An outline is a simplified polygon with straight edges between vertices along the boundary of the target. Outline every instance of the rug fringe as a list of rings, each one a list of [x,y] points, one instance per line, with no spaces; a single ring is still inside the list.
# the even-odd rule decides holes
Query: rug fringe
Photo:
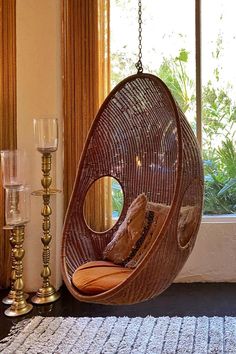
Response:
[[[1,340],[0,341],[0,345],[4,344],[5,345],[9,343],[13,338],[14,336],[18,335],[21,330],[28,324],[30,323],[33,318],[30,318],[22,320],[13,326],[10,331],[8,335]]]

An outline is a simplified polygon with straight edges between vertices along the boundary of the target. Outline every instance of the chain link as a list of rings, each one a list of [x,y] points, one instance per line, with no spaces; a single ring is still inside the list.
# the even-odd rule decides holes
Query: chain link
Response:
[[[138,43],[138,48],[139,52],[138,57],[139,60],[138,61],[135,65],[138,71],[138,73],[142,73],[143,72],[142,59],[142,1],[140,0],[138,2],[138,24],[139,28],[138,33],[139,31],[138,39],[139,45]]]

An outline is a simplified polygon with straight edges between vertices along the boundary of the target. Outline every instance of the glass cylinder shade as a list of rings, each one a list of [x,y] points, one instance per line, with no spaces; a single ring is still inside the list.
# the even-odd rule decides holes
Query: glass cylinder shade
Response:
[[[50,153],[56,151],[58,146],[58,122],[56,118],[36,118],[38,119],[34,119],[34,134],[36,147],[39,152],[44,153]]]
[[[19,188],[8,188],[6,189],[5,200],[5,214],[6,224],[10,226],[15,226],[24,224],[30,221],[30,188],[27,186],[23,186]]]
[[[23,185],[25,184],[25,175],[26,159],[26,155],[25,151],[21,150],[5,150],[1,151],[1,165],[2,175],[3,187],[6,188],[18,188]]]

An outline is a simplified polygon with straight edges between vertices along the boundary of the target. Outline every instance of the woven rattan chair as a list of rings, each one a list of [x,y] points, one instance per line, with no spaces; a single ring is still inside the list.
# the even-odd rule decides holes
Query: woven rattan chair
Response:
[[[73,296],[81,301],[108,304],[129,304],[144,301],[150,299],[164,291],[173,281],[185,263],[194,245],[202,214],[203,188],[203,173],[201,157],[196,139],[189,124],[184,115],[178,107],[166,85],[157,77],[149,74],[139,73],[124,79],[108,96],[100,109],[89,133],[78,169],[75,183],[65,220],[62,247],[62,271],[64,282]],[[71,283],[72,274],[79,265],[89,261],[102,259],[102,252],[123,220],[130,204],[140,193],[145,193],[150,201],[166,204],[170,206],[169,212],[158,236],[148,253],[142,261],[133,271],[128,279],[111,290],[100,294],[90,296],[81,294]],[[86,225],[83,213],[83,205],[86,193],[93,182],[99,178],[107,175],[112,176],[120,182],[124,193],[124,207],[118,223],[111,229],[101,234],[93,231]],[[182,239],[178,227],[180,209],[184,206],[194,206],[197,210],[190,232]],[[141,164],[137,164],[136,157],[140,158]]]

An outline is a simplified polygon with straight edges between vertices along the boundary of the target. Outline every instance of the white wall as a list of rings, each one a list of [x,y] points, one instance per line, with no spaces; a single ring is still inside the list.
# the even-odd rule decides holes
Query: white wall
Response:
[[[212,222],[208,221],[203,221],[200,228],[195,246],[191,255],[190,256],[181,272],[176,279],[176,282],[236,282],[236,222],[235,218],[229,219],[219,223],[219,218],[214,218]]]
[[[53,166],[52,170],[53,186],[62,189],[63,156],[62,149],[62,93],[61,70],[61,7],[60,0],[16,0],[16,7],[17,25],[16,23],[17,43],[17,130],[18,147],[26,150],[29,156],[29,162],[26,174],[33,190],[41,189],[41,154],[35,150],[33,132],[33,118],[51,116],[59,118],[60,132],[59,150],[53,154]],[[28,292],[36,290],[43,284],[40,275],[42,267],[42,244],[40,238],[42,234],[42,220],[41,214],[42,198],[31,196],[31,222],[26,226],[25,244],[24,273],[25,287]],[[51,204],[53,212],[51,218],[51,229],[53,238],[51,244],[51,267],[52,273],[51,280],[53,285],[57,287],[61,284],[61,279],[59,265],[59,258],[62,221],[62,213],[63,195],[52,196]]]

